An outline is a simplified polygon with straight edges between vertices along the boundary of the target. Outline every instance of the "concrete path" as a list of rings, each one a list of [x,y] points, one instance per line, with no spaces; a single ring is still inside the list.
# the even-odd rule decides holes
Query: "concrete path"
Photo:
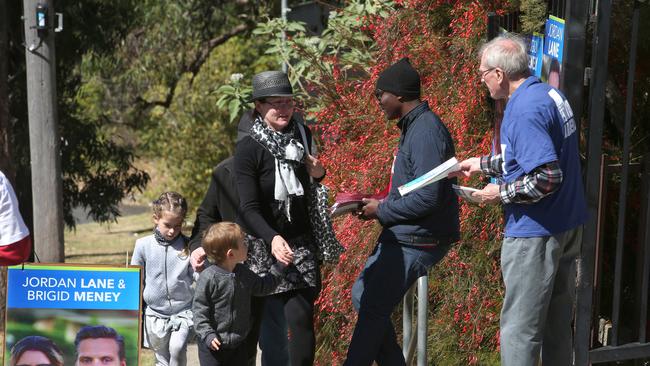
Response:
[[[198,349],[196,343],[190,343],[187,348],[187,364],[188,366],[193,365],[199,365],[198,354]],[[261,349],[260,351],[258,347],[256,366],[261,366]]]

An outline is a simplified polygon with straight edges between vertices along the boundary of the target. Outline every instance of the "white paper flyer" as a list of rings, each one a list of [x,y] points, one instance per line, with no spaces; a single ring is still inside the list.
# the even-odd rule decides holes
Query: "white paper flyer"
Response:
[[[398,190],[402,196],[404,196],[409,193],[420,188],[445,178],[447,178],[449,173],[460,170],[457,159],[454,157],[443,163],[425,174],[399,187]]]

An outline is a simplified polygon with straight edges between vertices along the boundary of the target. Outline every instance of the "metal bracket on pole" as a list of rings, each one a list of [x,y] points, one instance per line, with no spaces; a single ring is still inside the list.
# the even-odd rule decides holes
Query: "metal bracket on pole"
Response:
[[[63,14],[61,13],[55,13],[57,17],[57,26],[58,27],[54,28],[54,32],[56,32],[57,33],[62,31],[63,29]]]
[[[590,67],[585,67],[584,74],[583,85],[585,86],[589,86],[590,81],[592,77],[592,68]]]

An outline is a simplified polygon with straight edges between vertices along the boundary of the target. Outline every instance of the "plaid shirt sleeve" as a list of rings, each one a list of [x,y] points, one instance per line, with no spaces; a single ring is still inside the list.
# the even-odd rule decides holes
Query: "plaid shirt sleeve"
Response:
[[[500,185],[500,193],[501,199],[504,204],[515,203],[531,204],[536,202],[558,190],[563,178],[563,174],[557,160],[549,163],[541,165],[529,173],[520,177],[515,181]]]
[[[495,177],[499,177],[503,174],[502,167],[503,160],[501,154],[495,155],[482,156],[480,159],[480,168],[483,173],[489,176]]]

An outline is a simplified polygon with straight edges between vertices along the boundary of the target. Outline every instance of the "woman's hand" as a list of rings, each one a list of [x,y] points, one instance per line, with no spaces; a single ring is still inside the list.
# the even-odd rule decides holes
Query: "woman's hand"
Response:
[[[193,251],[192,252],[190,258],[190,262],[195,272],[201,272],[204,268],[206,255],[204,249],[201,247],[199,247]]]
[[[221,343],[216,337],[214,338],[213,338],[210,344],[210,348],[215,351],[217,351],[220,349]]]
[[[308,153],[305,160],[305,164],[308,174],[312,177],[318,179],[322,178],[325,174],[325,169],[320,160],[309,154]]]
[[[271,252],[274,257],[281,263],[286,266],[292,262],[293,258],[293,252],[287,242],[280,235],[276,235],[272,240],[271,245]]]

